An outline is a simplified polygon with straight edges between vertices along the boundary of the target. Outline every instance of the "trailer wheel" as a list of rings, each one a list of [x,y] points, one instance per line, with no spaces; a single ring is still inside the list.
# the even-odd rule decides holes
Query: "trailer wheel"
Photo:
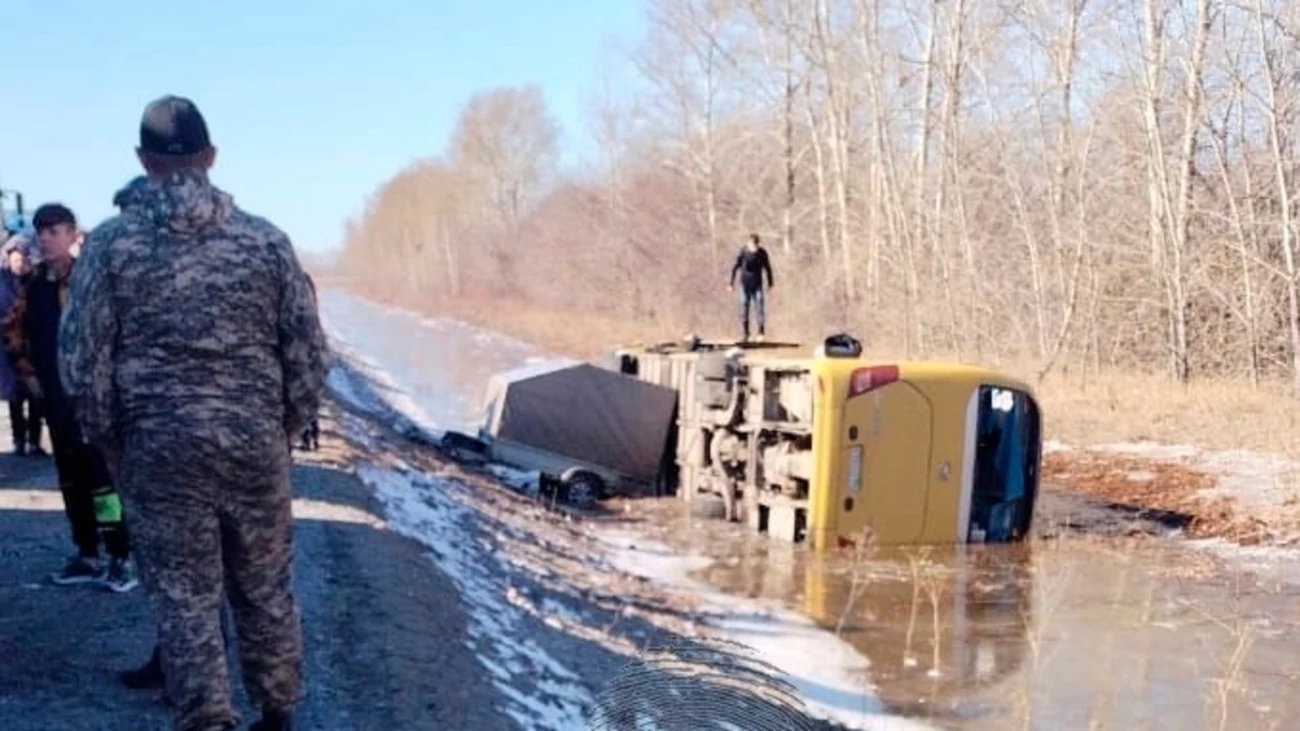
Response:
[[[564,501],[577,507],[586,508],[594,506],[601,498],[604,492],[603,482],[599,476],[587,471],[578,470],[567,474],[563,477],[564,495]]]

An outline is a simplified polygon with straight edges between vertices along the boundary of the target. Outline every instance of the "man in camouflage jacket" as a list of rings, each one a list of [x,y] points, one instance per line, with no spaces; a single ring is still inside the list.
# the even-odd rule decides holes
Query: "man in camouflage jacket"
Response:
[[[241,722],[233,706],[219,618],[224,582],[233,611],[246,689],[262,715],[253,730],[291,729],[291,711],[301,698],[302,632],[291,584],[292,528],[289,440],[303,429],[318,409],[326,373],[326,343],[306,277],[287,236],[266,220],[242,211],[206,177],[216,155],[201,114],[190,100],[167,96],[148,105],[142,118],[138,155],[150,179],[134,205],[92,230],[74,278],[60,344],[63,377],[89,440],[107,450],[129,512],[142,578],[157,607],[162,664],[179,731],[234,729]]]

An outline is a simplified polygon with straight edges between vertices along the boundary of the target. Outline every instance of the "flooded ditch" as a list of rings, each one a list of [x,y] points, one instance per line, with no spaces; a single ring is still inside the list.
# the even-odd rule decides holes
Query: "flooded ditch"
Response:
[[[1236,569],[1221,559],[1160,537],[1120,538],[1070,534],[1014,546],[870,550],[825,558],[745,532],[739,527],[690,518],[680,506],[658,500],[640,509],[651,514],[638,531],[682,554],[708,556],[714,562],[692,576],[734,596],[783,602],[849,643],[870,662],[869,677],[862,678],[892,713],[954,729],[1289,729],[1300,716],[1300,698],[1289,692],[1300,672],[1300,610],[1295,599],[1300,587]]]
[[[1166,536],[1174,526],[1167,520],[1120,510],[1096,499],[1047,489],[1039,506],[1035,539],[1018,546],[872,550],[824,558],[747,533],[739,526],[690,518],[681,502],[646,499],[608,507],[634,516],[636,532],[681,554],[709,557],[713,562],[692,577],[731,595],[778,603],[805,615],[855,648],[871,665],[862,681],[892,712],[951,729],[1283,729],[1300,727],[1300,695],[1290,692],[1300,672],[1300,582],[1286,580],[1271,558],[1246,571],[1243,563]],[[524,345],[451,323],[434,322],[328,290],[321,303],[332,330],[394,378],[433,428],[472,429],[479,419],[479,400],[489,375],[538,355]]]

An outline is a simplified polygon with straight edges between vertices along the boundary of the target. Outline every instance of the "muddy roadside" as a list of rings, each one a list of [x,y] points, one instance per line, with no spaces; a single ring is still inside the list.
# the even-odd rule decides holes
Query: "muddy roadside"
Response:
[[[1216,540],[1235,545],[1292,548],[1300,545],[1300,464],[1284,458],[1243,451],[1207,451],[1192,447],[1138,443],[1094,446],[1088,449],[1048,443],[1042,464],[1043,496],[1066,495],[1124,518],[1133,519],[1162,531],[1193,539]]]
[[[420,545],[383,528],[383,516],[371,491],[351,472],[352,451],[327,422],[321,451],[301,459],[294,472],[296,526],[295,579],[307,641],[307,696],[300,713],[301,729],[438,728],[510,729],[519,727],[496,709],[496,698],[485,671],[465,647],[465,618],[455,587],[428,562]],[[129,691],[118,684],[117,673],[142,661],[149,654],[154,632],[153,614],[141,590],[122,595],[89,588],[57,588],[45,581],[68,551],[67,531],[51,461],[0,456],[0,573],[0,654],[0,716],[6,729],[148,730],[169,728],[169,714],[150,691]],[[256,718],[242,702],[246,722]]]

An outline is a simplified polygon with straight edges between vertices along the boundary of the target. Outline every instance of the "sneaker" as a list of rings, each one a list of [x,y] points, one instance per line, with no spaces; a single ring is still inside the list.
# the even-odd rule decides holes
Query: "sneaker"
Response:
[[[63,586],[81,584],[99,581],[103,579],[104,573],[97,558],[85,557],[78,555],[71,558],[60,572],[51,575],[51,579],[55,584]]]
[[[13,452],[12,452],[14,456],[22,457],[27,456],[28,452],[25,444],[19,443],[14,445]]]
[[[39,445],[35,445],[29,450],[28,454],[33,457],[40,458],[44,458],[49,456],[49,453]]]
[[[103,579],[105,586],[112,591],[119,593],[129,592],[137,586],[139,581],[129,559],[112,558]]]

